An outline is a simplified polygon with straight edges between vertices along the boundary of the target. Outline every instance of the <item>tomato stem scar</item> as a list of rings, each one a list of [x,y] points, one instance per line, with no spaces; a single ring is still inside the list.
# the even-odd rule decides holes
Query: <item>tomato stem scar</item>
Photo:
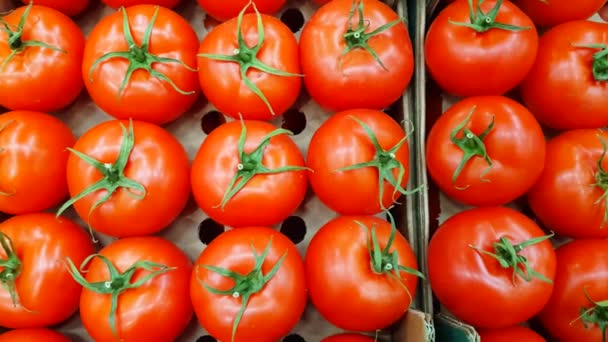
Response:
[[[3,268],[0,272],[0,281],[5,290],[9,292],[14,307],[21,306],[26,312],[35,312],[28,309],[21,304],[15,281],[20,276],[22,267],[21,261],[17,255],[12,240],[7,235],[0,231],[0,246],[6,255],[6,259],[0,259],[0,268]]]
[[[251,68],[273,75],[285,77],[301,77],[304,75],[287,72],[277,69],[266,64],[259,60],[257,56],[263,45],[265,40],[265,32],[263,24],[262,17],[253,1],[250,1],[240,12],[237,18],[237,38],[238,48],[233,51],[233,55],[211,54],[197,54],[200,57],[226,62],[231,62],[239,64],[241,79],[248,88],[262,100],[272,115],[274,116],[275,112],[267,98],[259,88],[247,75],[247,71]],[[242,28],[242,21],[245,13],[249,6],[253,7],[257,19],[258,41],[256,45],[252,47],[248,46],[243,37]]]
[[[515,287],[515,282],[516,276],[519,276],[526,281],[529,282],[536,278],[544,282],[551,284],[553,283],[550,279],[532,269],[527,258],[518,253],[528,247],[541,243],[553,237],[554,233],[551,234],[527,240],[516,245],[512,244],[509,238],[504,236],[497,241],[493,243],[494,252],[489,252],[477,247],[470,245],[468,246],[482,255],[487,255],[497,260],[501,267],[507,269],[511,268],[513,270],[512,277],[512,282]]]
[[[483,141],[495,126],[495,116],[492,114],[492,119],[489,125],[481,134],[477,135],[468,128],[465,127],[470,120],[476,109],[476,106],[473,106],[465,119],[452,130],[450,136],[450,141],[463,151],[463,156],[452,177],[452,183],[455,183],[466,165],[473,157],[478,156],[482,158],[487,162],[488,166],[481,174],[480,178],[482,182],[489,182],[489,180],[483,178],[490,171],[493,165],[493,161],[488,154],[486,147]],[[467,185],[464,187],[455,187],[458,189],[463,190],[469,187],[471,185]],[[456,138],[459,132],[463,133],[463,138]]]
[[[2,18],[0,18],[0,31],[5,32],[8,36],[8,46],[11,50],[11,53],[4,59],[0,65],[0,71],[3,71],[5,67],[14,57],[16,55],[24,51],[28,47],[40,47],[49,49],[63,53],[67,53],[66,51],[58,47],[50,45],[41,41],[33,40],[23,40],[23,30],[28,16],[34,3],[32,0],[25,9],[18,24],[14,29]]]
[[[496,22],[496,18],[504,0],[497,0],[495,5],[488,13],[484,13],[481,8],[481,6],[484,0],[478,0],[476,9],[473,4],[473,0],[468,0],[470,23],[463,22],[459,22],[448,19],[448,22],[454,25],[471,28],[477,32],[482,33],[494,29],[499,29],[511,31],[520,31],[529,29],[532,27],[523,27]]]
[[[272,268],[266,275],[263,274],[262,267],[268,255],[274,238],[271,236],[262,254],[258,254],[255,246],[251,242],[251,247],[255,262],[253,269],[248,274],[244,275],[238,273],[230,270],[210,265],[198,265],[197,269],[197,280],[201,286],[214,295],[231,296],[236,299],[241,298],[241,307],[234,319],[232,330],[232,342],[234,342],[238,326],[244,314],[251,296],[263,290],[266,285],[276,274],[279,270],[284,260],[287,255],[287,251],[284,252]],[[210,271],[233,280],[235,284],[233,287],[227,290],[220,290],[209,286],[202,281],[198,275],[201,266]]]
[[[597,166],[598,170],[595,175],[595,183],[592,185],[599,188],[603,191],[602,197],[601,195],[595,202],[594,205],[598,205],[604,200],[604,211],[603,220],[600,227],[602,229],[608,220],[608,200],[607,202],[608,194],[608,173],[603,166],[603,162],[605,158],[607,151],[607,144],[605,140],[602,136],[598,134],[597,136],[602,146],[602,153],[600,157],[597,162]]]
[[[0,125],[0,133],[1,133],[11,124],[15,122],[14,120],[9,120],[4,123]],[[15,192],[12,193],[4,192],[0,190],[0,196],[4,196],[6,197],[15,195]],[[5,149],[1,147],[0,148],[0,153],[4,151],[5,151]]]
[[[128,131],[122,123],[119,123],[123,136],[119,153],[115,162],[111,164],[101,162],[72,148],[67,149],[88,164],[96,168],[102,174],[103,178],[91,185],[75,196],[70,199],[61,206],[56,215],[58,217],[67,209],[82,198],[99,191],[105,190],[105,194],[98,200],[94,204],[89,210],[87,224],[94,243],[98,241],[94,237],[90,221],[90,216],[95,209],[110,199],[110,198],[118,189],[123,188],[127,190],[127,193],[137,199],[143,199],[147,193],[145,187],[140,183],[125,176],[124,171],[126,167],[135,142],[132,120],[129,120],[129,127]]]
[[[116,322],[116,313],[118,306],[118,300],[121,294],[127,290],[139,288],[154,278],[169,271],[177,269],[176,268],[144,260],[139,261],[135,263],[124,272],[120,273],[108,258],[99,254],[94,254],[87,257],[78,269],[69,257],[67,260],[68,266],[68,270],[75,281],[88,290],[99,294],[111,296],[111,306],[109,316],[109,323],[113,336],[118,337]],[[105,264],[109,272],[110,279],[105,281],[90,283],[80,274],[86,272],[85,267],[96,257]],[[135,282],[131,282],[134,275],[139,270],[150,272]]]
[[[608,46],[605,44],[590,44],[582,45],[572,44],[573,47],[581,48],[596,49],[601,50],[593,54],[593,59],[592,70],[595,81],[608,81]]]
[[[593,306],[590,308],[580,307],[580,316],[571,322],[570,321],[570,325],[574,324],[576,321],[580,320],[586,330],[589,325],[596,325],[600,328],[602,335],[601,342],[606,342],[606,330],[608,327],[608,300],[598,301],[594,301],[589,294],[587,290],[587,285],[583,289],[584,294],[586,298]]]
[[[196,91],[186,91],[181,89],[166,75],[152,68],[155,63],[177,63],[189,71],[197,73],[197,69],[189,66],[181,60],[165,57],[160,57],[150,53],[150,43],[153,29],[160,7],[156,6],[152,17],[147,27],[142,40],[142,44],[138,46],[135,41],[132,34],[127,11],[124,7],[120,8],[123,18],[123,31],[125,40],[128,46],[128,51],[109,52],[101,56],[91,65],[88,76],[89,82],[93,83],[93,73],[99,64],[114,58],[122,58],[128,60],[129,64],[124,78],[117,93],[118,99],[119,100],[132,76],[136,70],[145,70],[152,76],[158,79],[166,82],[178,93],[184,95],[191,95],[196,93]]]

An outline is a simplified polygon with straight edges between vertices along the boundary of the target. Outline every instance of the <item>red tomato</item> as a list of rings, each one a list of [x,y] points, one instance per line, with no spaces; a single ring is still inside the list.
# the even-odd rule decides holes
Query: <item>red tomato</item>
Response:
[[[544,338],[532,330],[521,326],[513,326],[513,327],[498,329],[482,330],[478,332],[481,338],[481,342],[515,342],[513,341],[522,342],[547,342]]]
[[[69,154],[67,148],[73,146],[75,139],[69,127],[55,117],[40,112],[22,111],[14,111],[0,115],[0,175],[0,212],[19,214],[38,212],[48,209],[56,205],[66,197],[68,193],[66,178],[66,166]]]
[[[441,225],[430,241],[428,253],[429,278],[434,292],[440,302],[458,318],[467,323],[480,328],[497,328],[508,327],[523,322],[537,314],[549,300],[556,267],[555,253],[550,242],[539,227],[531,220],[524,215],[512,209],[504,207],[485,207],[467,210],[454,215]],[[495,253],[495,257],[487,253]]]
[[[608,240],[575,240],[564,245],[556,250],[557,258],[557,270],[554,289],[551,298],[539,316],[540,320],[543,325],[552,336],[558,337],[560,341],[593,342],[606,340],[599,323],[606,327],[606,298],[608,298]]]
[[[357,108],[384,109],[399,99],[409,84],[412,76],[414,63],[412,45],[406,26],[398,14],[385,4],[377,0],[337,0],[330,2],[318,9],[303,28],[300,39],[300,53],[305,86],[311,97],[321,106],[332,111],[339,111]]]
[[[557,26],[546,32],[540,40],[538,55],[535,64],[526,78],[521,85],[521,92],[524,103],[541,123],[553,128],[564,130],[583,128],[598,128],[608,125],[608,87],[604,84],[608,77],[608,71],[604,71],[608,49],[584,47],[582,45],[599,44],[608,44],[608,24],[585,21],[576,21]]]
[[[188,289],[192,267],[190,260],[179,248],[169,241],[156,237],[138,237],[117,240],[86,260],[81,266],[87,269],[86,278],[76,278],[84,287],[80,301],[80,317],[85,328],[92,338],[98,342],[114,342],[118,340],[125,342],[154,341],[174,341],[187,326],[193,315],[193,309],[188,294]],[[113,312],[111,306],[112,297],[117,298],[117,309]],[[71,266],[73,272],[81,265]]]
[[[24,5],[29,5],[31,2],[37,5],[49,7],[57,10],[69,16],[76,16],[80,14],[87,8],[89,4],[89,0],[21,0]]]
[[[487,0],[480,5],[481,9],[470,12],[475,16],[470,16],[469,1],[455,1],[442,10],[429,27],[425,43],[425,58],[428,69],[432,77],[444,91],[462,97],[482,95],[502,95],[518,85],[526,75],[534,63],[538,46],[538,34],[531,19],[511,2],[507,1]],[[505,25],[517,27],[518,29],[502,29],[496,25]],[[500,5],[497,15],[492,15],[492,10]],[[473,1],[473,6],[477,9],[477,1]]]
[[[604,157],[605,149],[603,145],[608,141],[608,133],[598,130],[587,129],[566,132],[550,140],[547,144],[546,167],[537,182],[528,193],[528,198],[531,209],[542,223],[558,234],[574,238],[608,238],[608,214],[607,207],[608,203],[605,198],[608,187],[608,160]],[[600,170],[598,163],[602,166]]]
[[[198,95],[199,87],[195,68],[198,45],[198,37],[190,25],[183,17],[167,8],[153,5],[139,5],[120,10],[104,18],[94,27],[87,40],[82,68],[82,72],[88,92],[94,102],[108,114],[119,119],[131,118],[158,124],[164,124],[176,119],[192,106]]]
[[[588,19],[604,6],[607,0],[589,0],[577,1],[575,6],[570,0],[514,0],[514,3],[521,9],[539,26],[547,27],[565,23],[571,21]]]
[[[73,204],[79,216],[92,228],[102,233],[117,237],[137,236],[153,234],[163,229],[176,219],[187,203],[190,194],[189,177],[189,160],[184,149],[178,141],[166,131],[158,126],[143,122],[133,121],[131,127],[128,121],[112,120],[93,127],[78,139],[68,160],[67,169],[68,190],[72,199],[64,204],[58,214]]]
[[[117,9],[121,7],[128,7],[138,5],[157,5],[162,6],[168,8],[172,8],[176,6],[181,0],[101,0],[105,5],[113,8]]]
[[[289,137],[289,131],[279,130],[269,123],[258,121],[232,121],[217,128],[204,140],[193,162],[191,177],[192,190],[196,201],[201,209],[214,220],[222,224],[233,227],[240,227],[254,225],[270,226],[281,222],[293,213],[300,205],[304,199],[307,191],[307,176],[304,159],[298,147]],[[239,140],[244,131],[244,140]],[[275,170],[270,173],[264,173],[270,170]]]
[[[500,205],[513,201],[526,193],[534,184],[543,170],[545,157],[545,138],[541,127],[533,116],[525,107],[510,99],[500,96],[485,96],[468,98],[455,104],[436,121],[428,136],[426,152],[427,167],[432,178],[449,197],[466,204],[475,206]]]
[[[375,342],[375,339],[372,338],[367,336],[356,334],[337,334],[339,335],[334,335],[323,339],[321,342]]]
[[[302,259],[294,244],[285,236],[273,229],[260,227],[248,227],[228,231],[222,234],[210,243],[203,251],[196,262],[191,281],[190,293],[199,322],[212,336],[221,341],[243,342],[248,341],[264,342],[277,341],[285,335],[298,323],[306,305],[306,283]]]
[[[241,115],[244,119],[269,120],[287,111],[296,101],[301,89],[300,69],[297,40],[289,28],[278,19],[268,15],[254,14],[245,14],[241,12],[238,17],[220,24],[207,34],[200,44],[198,61],[199,79],[203,92],[211,104],[227,116],[238,119]],[[261,25],[257,25],[260,17]],[[222,1],[224,7],[227,1]]]
[[[232,0],[228,1],[218,0],[198,0],[198,3],[208,15],[219,21],[225,21],[237,17],[240,11],[247,7],[246,13],[254,12],[253,7],[249,7],[250,0]],[[252,0],[260,13],[273,14],[277,12],[286,4],[287,0]]]
[[[320,126],[311,139],[308,149],[307,165],[313,170],[309,174],[311,185],[315,193],[323,203],[331,209],[343,215],[359,215],[376,214],[389,207],[399,198],[408,181],[409,169],[409,149],[405,134],[401,126],[385,113],[374,110],[359,109],[341,112],[333,115]],[[341,169],[372,161],[376,166],[362,167],[352,170],[340,171]],[[379,171],[382,175],[382,188],[379,183]],[[372,136],[365,130],[364,125],[371,129]],[[379,146],[375,146],[373,137],[378,140]]]
[[[38,342],[42,341],[47,342],[70,342],[70,339],[63,335],[59,333],[52,330],[44,329],[21,329],[17,330],[13,330],[0,335],[0,342]]]
[[[25,6],[16,9],[3,17],[3,21],[12,31],[0,34],[0,102],[0,106],[15,110],[56,111],[68,106],[79,96],[83,88],[83,83],[80,70],[85,42],[84,36],[80,29],[69,17],[54,9],[42,6]],[[25,21],[21,24],[23,17]]]
[[[82,261],[95,250],[86,232],[78,225],[64,218],[55,218],[52,214],[39,213],[15,216],[0,224],[0,263],[3,268],[0,274],[0,280],[7,285],[0,288],[0,326],[11,328],[36,328],[50,326],[63,322],[74,314],[78,308],[78,301],[81,291],[81,286],[73,281],[66,267],[66,258],[78,263]],[[15,279],[12,283],[11,278]]]
[[[307,283],[312,303],[326,320],[339,328],[354,331],[372,331],[385,328],[401,318],[409,308],[417,286],[417,277],[413,274],[417,268],[416,258],[407,240],[386,221],[372,216],[340,216],[323,225],[312,239],[306,253],[305,264]],[[377,243],[382,250],[369,249]],[[392,244],[388,245],[389,237],[395,233]]]
[[[328,2],[332,0],[312,0],[312,2],[316,4],[321,5],[328,3]]]

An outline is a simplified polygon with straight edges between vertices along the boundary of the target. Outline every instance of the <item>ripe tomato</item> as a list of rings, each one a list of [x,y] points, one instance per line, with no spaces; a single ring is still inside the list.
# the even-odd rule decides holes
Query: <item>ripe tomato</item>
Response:
[[[312,0],[312,2],[318,5],[322,5],[327,3],[331,0]]]
[[[547,342],[544,338],[532,330],[521,326],[514,326],[506,328],[482,330],[478,332],[482,340],[479,342],[515,342],[513,341],[522,342]]]
[[[553,138],[547,144],[546,166],[538,181],[529,191],[528,198],[531,209],[542,223],[558,234],[574,238],[608,238],[608,203],[605,198],[608,187],[608,160],[604,158],[605,150],[604,144],[608,141],[608,133],[603,131],[589,129],[569,131]]]
[[[518,85],[526,75],[534,63],[538,46],[538,34],[531,19],[510,1],[486,0],[477,9],[477,1],[473,1],[474,10],[469,8],[470,4],[466,1],[455,1],[442,10],[429,27],[425,43],[425,58],[428,69],[432,77],[444,91],[462,97],[482,95],[502,95]],[[497,15],[492,12],[499,5]]]
[[[181,0],[101,0],[105,5],[113,8],[117,9],[121,7],[128,7],[142,4],[151,5],[157,5],[168,8],[172,8],[176,6]]]
[[[536,25],[545,27],[552,26],[576,20],[586,20],[599,11],[605,4],[607,0],[590,0],[578,1],[574,7],[570,0],[514,0],[514,3],[528,15],[533,20]]]
[[[24,5],[28,5],[33,2],[36,5],[49,7],[57,10],[69,16],[76,16],[80,14],[87,8],[89,4],[89,0],[21,0]]]
[[[18,8],[2,18],[7,26],[6,33],[0,34],[0,90],[0,105],[12,110],[55,111],[68,106],[79,96],[83,88],[83,83],[80,70],[85,42],[84,36],[80,29],[70,18],[58,11],[48,7],[31,5]]]
[[[301,33],[300,42],[300,53],[305,86],[311,97],[321,106],[332,111],[339,111],[357,108],[384,109],[399,99],[409,84],[413,73],[413,53],[411,40],[404,22],[390,7],[378,0],[335,0],[319,8],[305,25]]]
[[[246,11],[248,13],[254,12],[253,8],[248,6],[251,0],[233,0],[229,1],[217,0],[198,0],[198,3],[203,10],[210,16],[219,21],[225,21],[237,17],[239,13],[244,7],[248,7]],[[287,0],[252,0],[260,13],[273,14],[277,12],[286,4]]]
[[[248,227],[228,231],[223,233],[209,244],[196,261],[191,280],[190,293],[199,322],[212,336],[221,341],[243,342],[248,341],[264,342],[277,341],[285,335],[296,325],[304,311],[307,301],[304,269],[302,259],[294,244],[285,236],[273,229],[260,227]]]
[[[46,329],[20,329],[7,332],[0,335],[0,342],[38,342],[42,341],[47,342],[70,342],[70,339],[63,335],[59,333],[52,330]]]
[[[541,322],[551,336],[558,337],[560,341],[592,342],[599,341],[606,341],[600,323],[606,329],[606,300],[608,293],[608,240],[574,240],[556,249],[557,261],[557,270],[554,289],[551,298],[539,316]]]
[[[43,211],[56,205],[66,197],[68,193],[66,177],[66,166],[69,154],[66,149],[73,146],[75,139],[69,127],[58,119],[50,115],[38,112],[26,111],[13,111],[0,115],[0,175],[0,212],[12,214],[22,214]]]
[[[312,188],[321,201],[331,209],[343,215],[368,215],[376,214],[389,207],[406,191],[402,188],[407,185],[409,172],[409,149],[406,136],[401,126],[385,113],[376,110],[358,109],[336,113],[323,123],[313,135],[308,148],[307,164],[311,169],[309,176]],[[357,169],[343,170],[348,167]],[[376,146],[375,139],[380,145]]]
[[[203,92],[207,98],[219,111],[232,118],[237,118],[241,116],[245,119],[268,120],[287,111],[296,102],[301,89],[300,68],[297,40],[289,28],[278,19],[269,15],[253,14],[244,14],[248,4],[238,16],[217,26],[205,36],[200,45],[198,63],[200,84]],[[220,3],[225,6],[226,0]]]
[[[304,199],[307,191],[307,173],[304,167],[305,161],[298,147],[288,136],[291,132],[281,129],[277,130],[271,123],[259,121],[232,121],[217,128],[204,140],[193,162],[191,177],[192,190],[196,201],[201,209],[214,220],[222,224],[233,227],[240,227],[252,225],[271,226],[284,220],[298,208]]]
[[[190,260],[179,248],[169,241],[156,237],[138,237],[118,240],[105,247],[98,254],[92,255],[81,264],[69,265],[74,275],[77,271],[78,265],[87,270],[85,278],[76,275],[75,280],[84,286],[80,300],[80,317],[85,328],[92,338],[97,342],[173,341],[181,334],[193,316],[193,309],[188,294],[188,289],[192,267]],[[112,308],[112,300],[117,305]]]
[[[583,128],[598,128],[608,125],[608,88],[604,85],[608,78],[608,74],[605,70],[606,56],[608,52],[608,48],[604,48],[608,41],[608,24],[585,21],[575,21],[556,26],[545,33],[540,40],[538,55],[535,64],[526,78],[521,85],[521,92],[524,103],[541,123],[553,128],[564,130]],[[583,47],[599,43],[598,47]]]
[[[428,252],[429,277],[433,291],[441,303],[458,318],[467,323],[480,328],[497,328],[508,327],[523,322],[537,314],[549,300],[556,267],[555,253],[549,239],[534,222],[521,213],[507,207],[485,207],[467,210],[454,215],[442,224],[431,239]]]
[[[375,339],[372,338],[367,336],[356,334],[350,334],[346,333],[344,334],[340,334],[331,336],[323,339],[321,342],[375,342]]]
[[[58,215],[73,204],[78,215],[92,228],[102,233],[117,237],[137,236],[153,234],[167,227],[184,209],[190,194],[189,177],[189,160],[184,149],[178,141],[166,131],[158,126],[144,122],[112,120],[93,127],[78,139],[68,160],[67,169],[67,178],[69,193],[73,197],[60,208]]]
[[[455,104],[438,119],[430,131],[427,142],[426,156],[429,173],[440,189],[453,199],[469,205],[480,206],[506,204],[525,194],[536,181],[543,170],[545,158],[545,138],[541,127],[533,116],[525,107],[510,99],[500,96],[482,96],[468,98]]]
[[[158,124],[164,124],[176,119],[192,106],[198,95],[199,87],[195,68],[198,38],[190,25],[183,17],[167,8],[153,5],[136,5],[116,12],[104,18],[94,27],[87,40],[82,68],[82,72],[88,92],[95,103],[108,114],[119,119],[131,118]]]
[[[3,285],[0,289],[0,326],[11,328],[34,328],[50,326],[63,322],[78,310],[78,301],[82,287],[73,281],[66,267],[66,257],[80,263],[95,250],[93,245],[85,231],[78,225],[64,218],[56,218],[51,214],[43,213],[15,216],[0,224],[0,265],[3,269],[0,273],[0,281]]]

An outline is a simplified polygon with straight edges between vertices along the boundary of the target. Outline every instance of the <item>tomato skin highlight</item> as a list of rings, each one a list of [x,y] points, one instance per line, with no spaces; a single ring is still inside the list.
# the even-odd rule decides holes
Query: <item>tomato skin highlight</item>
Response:
[[[322,107],[334,112],[358,108],[385,109],[400,98],[411,81],[414,65],[412,44],[405,24],[399,23],[367,40],[369,47],[374,50],[386,69],[367,51],[362,48],[356,48],[343,55],[347,45],[343,36],[347,31],[349,22],[356,24],[359,17],[357,13],[350,22],[349,13],[353,5],[353,0],[337,0],[329,2],[318,9],[305,25],[300,35],[300,55],[305,86],[312,99]],[[376,0],[362,0],[364,8],[363,13],[368,26],[364,33],[368,33],[384,25],[399,19],[398,14],[385,4]]]
[[[432,178],[449,197],[465,204],[476,206],[489,206],[506,204],[525,194],[535,183],[544,168],[546,149],[545,137],[541,127],[532,114],[525,107],[510,99],[500,96],[482,96],[467,98],[456,103],[435,122],[428,136],[426,153],[427,167]],[[453,176],[465,155],[462,149],[451,141],[451,134],[458,125],[467,122],[465,127],[478,136],[485,132],[494,121],[494,126],[482,140],[488,156],[492,162],[492,167],[482,156],[476,155],[467,162],[454,183]],[[465,138],[463,130],[458,130],[458,138]],[[467,121],[467,116],[472,113],[471,118]]]
[[[227,231],[216,238],[205,248],[195,263],[191,282],[190,293],[199,323],[213,336],[220,341],[231,341],[233,321],[242,304],[241,297],[235,298],[230,295],[219,295],[213,294],[204,288],[201,283],[218,290],[228,290],[234,286],[234,281],[206,269],[201,265],[210,265],[230,270],[244,275],[249,273],[254,267],[253,245],[260,256],[271,240],[269,252],[263,264],[262,271],[266,276],[282,255],[286,255],[277,273],[269,280],[261,291],[251,296],[244,314],[236,331],[234,342],[258,341],[263,342],[277,341],[287,334],[298,322],[305,309],[307,299],[306,292],[306,282],[302,258],[295,246],[287,237],[275,230],[263,227],[245,227]]]
[[[200,7],[204,10],[206,14],[221,22],[237,17],[240,11],[246,6],[247,6],[250,0],[233,0],[229,1],[217,0],[197,0]],[[286,0],[253,0],[253,2],[260,13],[267,14],[274,14],[280,10],[286,3]],[[254,13],[253,7],[249,7],[245,13]]]
[[[87,8],[89,4],[89,0],[20,0],[24,5],[28,5],[32,2],[36,5],[49,7],[59,11],[71,17],[76,16],[82,13]]]
[[[75,139],[69,127],[58,119],[45,113],[26,111],[12,111],[0,115],[0,134],[0,191],[8,195],[0,195],[0,212],[12,214],[21,214],[39,212],[50,208],[56,205],[68,195],[67,183],[65,175],[69,153],[66,148],[74,146]]]
[[[521,93],[524,103],[543,125],[560,130],[566,130],[588,128],[599,128],[608,125],[608,87],[605,81],[597,81],[594,77],[592,70],[593,62],[593,55],[601,50],[577,46],[592,44],[608,44],[608,24],[585,21],[574,21],[557,26],[549,30],[541,37],[537,59],[532,69],[521,85]]]
[[[385,248],[392,228],[388,222],[373,216],[338,216],[321,227],[311,241],[307,250],[305,260],[306,275],[311,301],[325,319],[341,329],[353,331],[372,331],[384,328],[400,319],[408,309],[411,303],[411,298],[407,293],[414,294],[417,287],[417,277],[401,271],[402,282],[385,274],[376,274],[370,263],[370,256],[367,245],[370,240],[370,229],[375,226],[380,248]],[[390,251],[397,251],[400,265],[414,269],[418,268],[416,258],[408,242],[401,234],[397,233]],[[361,227],[357,222],[362,223],[366,228]]]
[[[507,328],[482,330],[478,332],[481,338],[481,342],[511,342],[515,341],[520,342],[547,342],[544,338],[532,330],[521,326],[515,326]]]
[[[53,214],[43,213],[14,216],[0,224],[0,231],[11,239],[17,255],[22,263],[22,269],[16,280],[16,290],[19,296],[22,306],[15,307],[8,292],[4,287],[0,289],[0,326],[16,329],[21,328],[38,328],[56,325],[70,318],[78,309],[78,303],[82,287],[73,280],[67,269],[65,262],[68,257],[76,263],[82,262],[86,257],[94,252],[94,247],[87,233],[75,223],[65,218],[55,218]],[[6,252],[0,249],[0,258],[6,259]],[[28,312],[24,307],[33,312]]]
[[[586,20],[598,12],[605,4],[605,0],[580,0],[576,2],[576,6],[572,6],[571,0],[553,0],[549,1],[529,0],[514,0],[514,3],[532,19],[536,25],[543,27],[553,26],[572,21],[581,20]]]
[[[176,219],[186,205],[190,192],[189,180],[190,176],[190,169],[188,157],[182,145],[168,132],[156,125],[139,121],[133,121],[135,143],[124,172],[125,176],[143,185],[147,192],[143,199],[134,198],[126,188],[119,188],[111,196],[109,200],[99,206],[88,216],[94,204],[106,194],[105,190],[96,191],[76,202],[74,207],[79,216],[96,231],[115,237],[142,236],[156,233],[165,228]],[[100,124],[90,129],[77,140],[74,149],[103,163],[114,163],[119,153],[123,136],[121,125],[130,126],[128,121],[111,120]],[[102,178],[101,172],[72,153],[68,158],[67,170],[68,188],[72,198]]]
[[[28,110],[46,112],[56,111],[64,108],[71,104],[80,94],[84,86],[80,73],[80,68],[82,63],[85,38],[81,30],[76,23],[63,13],[48,7],[33,5],[26,19],[22,37],[24,41],[33,40],[42,42],[56,49],[32,46],[25,47],[24,51],[13,56],[0,71],[0,106],[13,110]],[[12,27],[17,27],[28,6],[21,6],[2,18]],[[0,36],[0,63],[4,62],[12,52],[8,43],[8,35],[4,33]]]
[[[52,330],[46,329],[16,329],[18,330],[13,330],[0,334],[0,342],[42,342],[40,341],[49,342],[70,342],[70,339],[63,335],[59,333]]]
[[[339,334],[324,338],[321,342],[372,342],[376,341],[373,338],[366,336],[358,334],[352,334],[347,333],[343,334]]]
[[[485,95],[502,95],[517,86],[531,69],[536,57],[538,46],[538,34],[531,19],[512,3],[508,1],[503,1],[495,22],[528,28],[520,31],[511,31],[494,28],[480,34],[471,28],[450,24],[450,20],[457,22],[470,23],[469,14],[469,6],[467,1],[455,1],[442,10],[429,27],[425,42],[425,58],[427,67],[432,77],[445,92],[462,97]],[[495,7],[497,0],[489,0],[482,3],[481,9],[486,13]],[[473,6],[477,6],[476,0]]]
[[[440,302],[459,319],[478,328],[499,328],[508,327],[525,321],[537,314],[549,300],[553,286],[535,277],[529,282],[518,275],[513,281],[513,268],[503,268],[498,261],[490,256],[481,254],[471,246],[490,252],[494,252],[493,243],[506,236],[513,244],[519,244],[528,240],[544,236],[544,232],[530,219],[518,211],[504,207],[482,207],[467,210],[454,215],[442,224],[430,240],[428,253],[429,277],[433,291]],[[554,278],[556,267],[555,253],[550,242],[546,240],[525,248],[518,253],[527,259],[531,269],[550,280]]]
[[[129,60],[120,57],[110,58],[91,69],[96,60],[108,53],[130,51],[124,34],[123,23],[123,12],[120,10],[101,19],[89,34],[85,48],[81,73],[88,92],[95,104],[105,112],[118,119],[133,119],[158,124],[165,124],[175,120],[187,111],[197,99],[199,88],[196,70],[189,70],[178,62],[160,62],[152,64],[152,70],[160,73],[172,80],[179,89],[190,94],[181,94],[168,82],[154,77],[147,70],[141,69],[135,70],[123,90],[119,93],[120,88],[127,75]],[[141,46],[146,31],[156,10],[158,14],[150,35],[149,53],[158,57],[175,59],[182,62],[190,68],[196,68],[196,54],[198,47],[198,37],[188,22],[178,14],[167,8],[153,5],[137,5],[126,8],[128,20],[135,44]]]
[[[121,7],[127,7],[139,5],[157,5],[162,6],[168,8],[172,8],[176,6],[181,0],[101,0],[105,5],[113,8],[117,9]]]
[[[192,264],[186,255],[170,241],[157,237],[135,237],[117,240],[102,249],[99,253],[109,259],[119,272],[123,272],[139,261],[145,260],[175,268],[153,278],[140,287],[123,292],[119,297],[116,321],[118,335],[121,341],[128,342],[150,341],[155,342],[174,341],[186,327],[193,315],[193,309],[188,294]],[[110,295],[99,294],[84,288],[80,300],[80,316],[86,330],[96,342],[114,342],[118,339],[113,335],[109,324],[110,302]],[[89,263],[85,277],[89,283],[108,281],[110,277],[107,267],[101,260],[96,258]],[[134,283],[146,276],[148,271],[138,270],[130,281]]]

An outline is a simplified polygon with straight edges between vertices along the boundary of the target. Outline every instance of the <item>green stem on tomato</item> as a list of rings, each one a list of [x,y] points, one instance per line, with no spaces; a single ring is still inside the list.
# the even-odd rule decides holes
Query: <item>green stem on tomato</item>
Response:
[[[451,19],[448,20],[450,24],[471,28],[477,32],[482,33],[494,29],[499,29],[511,31],[520,31],[529,29],[532,27],[523,27],[500,23],[496,21],[497,16],[504,0],[497,0],[495,5],[488,13],[484,13],[481,8],[481,6],[484,0],[478,0],[476,8],[474,5],[472,0],[468,0],[469,10],[469,23],[452,21]]]
[[[580,319],[585,329],[589,329],[589,325],[596,325],[600,328],[602,335],[602,342],[606,342],[606,331],[608,327],[608,300],[598,301],[594,301],[589,295],[586,287],[584,287],[583,291],[586,298],[593,306],[591,308],[581,307],[580,310],[580,316],[571,322],[570,323],[571,325]]]
[[[599,158],[597,162],[597,166],[598,170],[595,174],[595,182],[593,186],[597,187],[603,191],[603,194],[597,200],[593,205],[599,205],[604,200],[604,211],[603,220],[601,224],[600,228],[603,228],[608,220],[608,173],[603,166],[603,162],[606,156],[607,150],[607,144],[605,140],[602,136],[598,134],[597,136],[602,146],[602,153]]]
[[[593,54],[592,71],[595,81],[608,81],[608,46],[605,44],[601,44],[586,44],[580,45],[576,44],[572,44],[573,47],[582,48],[594,49],[601,50]]]
[[[214,295],[231,296],[234,298],[241,298],[241,307],[234,319],[232,329],[232,342],[234,342],[237,330],[241,320],[246,310],[249,300],[254,294],[259,293],[276,274],[279,270],[284,260],[287,255],[287,251],[282,255],[268,273],[264,274],[262,270],[263,265],[269,253],[272,243],[272,236],[269,241],[262,254],[258,254],[256,248],[251,244],[252,251],[255,262],[253,269],[247,274],[244,275],[230,270],[210,265],[198,265],[210,271],[233,280],[235,284],[233,287],[227,290],[220,290],[209,286],[202,281],[198,275],[199,268],[197,268],[197,280],[201,286]]]
[[[35,312],[28,309],[21,304],[16,285],[16,279],[20,276],[22,269],[22,263],[16,253],[12,240],[4,233],[0,232],[0,246],[7,258],[3,259],[0,259],[0,268],[3,268],[0,272],[0,283],[10,295],[14,307],[19,307],[19,306],[28,312]]]
[[[0,125],[0,133],[2,133],[8,126],[14,122],[14,120],[10,120]],[[15,195],[15,192],[9,193],[10,192],[5,192],[0,190],[0,196],[4,196],[6,197]],[[5,151],[5,149],[1,147],[0,148],[0,153],[4,151]]]

